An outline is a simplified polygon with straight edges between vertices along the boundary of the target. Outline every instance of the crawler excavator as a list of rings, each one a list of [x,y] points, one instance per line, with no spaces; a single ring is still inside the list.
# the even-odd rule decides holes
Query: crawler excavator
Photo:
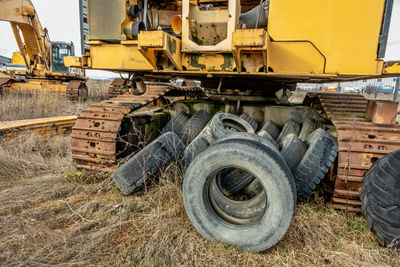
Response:
[[[162,126],[167,115],[185,108],[191,114],[200,109],[205,109],[212,113],[223,111],[235,114],[246,113],[259,123],[271,120],[281,126],[290,119],[300,123],[311,118],[330,125],[330,132],[337,137],[339,154],[329,173],[329,178],[334,185],[332,204],[338,208],[359,210],[361,205],[359,194],[364,176],[376,160],[400,148],[400,126],[394,123],[398,105],[393,103],[368,101],[362,95],[325,92],[308,93],[302,105],[288,104],[288,98],[298,82],[317,83],[352,81],[366,79],[398,76],[400,72],[400,63],[384,61],[393,4],[393,0],[366,1],[362,0],[310,0],[306,1],[290,0],[249,1],[229,0],[223,1],[201,0],[168,1],[148,0],[138,1],[130,0],[87,0],[89,31],[86,41],[91,50],[81,57],[65,57],[66,66],[87,69],[106,70],[125,74],[126,79],[116,80],[113,85],[115,92],[126,92],[108,100],[91,106],[80,114],[72,132],[72,154],[78,168],[97,172],[111,170],[125,157],[138,151],[142,145],[140,135],[150,141],[154,136],[154,129]],[[169,80],[182,79],[188,82],[179,86]],[[201,87],[190,80],[201,81]]]
[[[47,30],[42,27],[37,13],[31,1],[27,0],[20,1],[0,0],[0,21],[9,21],[20,52],[13,53],[12,59],[12,63],[7,65],[0,80],[0,93],[27,93],[31,92],[64,94],[71,101],[86,100],[88,96],[85,74],[84,70],[80,69],[65,67],[63,59],[66,56],[74,56],[74,47],[72,43],[58,42],[51,42]]]

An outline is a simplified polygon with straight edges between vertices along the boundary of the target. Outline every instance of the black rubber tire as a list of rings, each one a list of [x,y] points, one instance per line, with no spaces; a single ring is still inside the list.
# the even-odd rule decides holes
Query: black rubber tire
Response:
[[[316,136],[321,136],[327,138],[333,142],[337,143],[337,138],[333,136],[325,130],[320,128],[321,129],[317,129],[313,132],[309,136],[305,141],[307,145],[309,145],[315,140]]]
[[[211,145],[216,145],[222,143],[229,143],[233,145],[233,146],[239,143],[248,145],[249,146],[253,146],[258,149],[262,151],[266,151],[271,154],[273,154],[275,158],[279,159],[279,163],[286,174],[286,176],[290,177],[289,181],[291,185],[292,191],[296,193],[294,195],[296,202],[297,200],[296,185],[292,173],[287,165],[280,152],[277,148],[266,139],[261,137],[254,134],[246,133],[234,133],[230,135],[223,138],[219,139]],[[257,180],[254,181],[258,182]]]
[[[126,195],[130,194],[152,179],[164,169],[174,160],[182,153],[185,147],[180,138],[173,132],[167,132],[167,133],[159,137],[137,153],[117,170],[113,177],[113,179],[118,188]]]
[[[316,187],[326,175],[336,158],[338,153],[338,145],[336,139],[322,129],[316,131],[319,131],[309,136],[309,146],[303,158],[293,173],[295,179],[297,190],[297,198],[299,202],[303,201]]]
[[[164,127],[161,131],[160,135],[162,135],[168,132],[172,131],[174,132],[181,138],[183,134],[183,130],[188,121],[189,121],[190,117],[185,111],[178,111],[172,118]]]
[[[251,117],[244,113],[239,117],[241,118],[248,122],[251,125],[256,132],[258,128],[258,126],[259,126],[257,122],[252,119]]]
[[[270,152],[271,148],[266,152],[254,146],[238,143],[233,146],[228,142],[213,145],[193,160],[185,175],[182,188],[184,205],[187,215],[194,226],[202,236],[212,241],[226,243],[253,252],[263,251],[273,246],[279,242],[287,231],[293,217],[295,206],[295,197],[288,177],[279,162],[284,160]],[[268,206],[257,221],[249,225],[234,225],[223,219],[212,206],[209,191],[210,183],[219,169],[231,166],[240,169],[247,169],[258,177],[264,186],[268,200]]]
[[[243,192],[251,196],[255,196],[260,193],[260,192],[262,189],[262,187],[260,183],[255,179],[253,182],[243,189]]]
[[[244,188],[248,186],[255,178],[250,174],[234,168],[230,168],[223,171],[217,175],[218,184],[223,193],[229,196],[231,196],[238,193]]]
[[[186,145],[189,145],[198,135],[209,121],[211,117],[209,113],[203,110],[199,110],[199,111],[195,113],[189,121],[188,121],[183,130],[182,138],[182,142]]]
[[[202,152],[208,148],[210,144],[208,140],[204,137],[199,136],[201,137],[195,138],[195,139],[185,150],[183,154],[182,161],[182,165],[185,169],[189,166],[193,159],[199,155]]]
[[[288,120],[285,124],[279,136],[276,140],[280,147],[282,147],[282,142],[285,137],[290,134],[294,134],[297,136],[299,135],[301,128],[300,124],[292,120]]]
[[[400,249],[400,244],[399,240],[400,236],[400,156],[400,149],[376,161],[365,176],[362,188],[360,192],[360,196],[362,203],[362,213],[366,216],[369,228],[376,234],[380,243],[384,246],[389,246],[393,248]],[[396,241],[392,243],[393,240],[397,240]]]
[[[299,164],[305,154],[307,150],[307,146],[294,134],[288,134],[283,140],[283,146],[281,152],[282,155],[285,161],[291,170],[292,171],[294,171]]]
[[[225,195],[231,196],[238,193],[243,189],[249,186],[253,182],[255,178],[251,175],[247,173],[244,174],[237,170],[233,168],[229,168],[218,175],[217,179],[219,180],[218,184]],[[253,134],[239,134],[235,133],[228,136],[220,140],[216,143],[234,138],[245,139],[256,142],[261,142],[262,139]],[[269,136],[270,135],[263,130],[263,136],[258,135],[265,139],[263,143],[268,146],[272,145],[278,152],[278,146],[276,142],[273,138]]]
[[[306,141],[310,134],[314,132],[317,129],[322,127],[322,123],[321,123],[309,118],[306,118],[303,122],[300,133],[299,132],[299,137],[303,142]]]
[[[265,122],[263,126],[261,127],[260,132],[264,130],[265,131],[275,140],[279,137],[280,131],[279,127],[272,121],[271,120],[266,122]]]
[[[224,195],[224,194],[220,189],[217,183],[216,178],[210,185],[211,192],[215,202],[222,211],[231,216],[237,219],[247,219],[254,220],[259,217],[265,208],[266,202],[266,196],[264,190],[252,198],[248,200],[244,201],[239,201],[233,200]]]
[[[279,146],[275,140],[267,131],[263,130],[262,130],[260,131],[259,131],[257,135],[262,137],[266,139],[275,147],[277,148],[275,149],[279,149]]]
[[[235,115],[228,113],[219,112],[212,118],[210,126],[213,134],[216,139],[222,138],[233,133],[238,132],[242,132],[255,133],[253,128],[248,122],[241,118]]]

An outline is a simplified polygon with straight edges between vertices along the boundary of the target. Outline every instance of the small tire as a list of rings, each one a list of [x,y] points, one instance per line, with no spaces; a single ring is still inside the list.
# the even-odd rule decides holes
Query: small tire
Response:
[[[292,120],[288,120],[285,124],[279,136],[276,141],[280,146],[280,147],[282,146],[282,142],[285,137],[290,134],[295,134],[297,137],[300,132],[301,126],[296,122]]]
[[[296,186],[292,173],[287,165],[280,152],[277,148],[266,139],[256,135],[248,133],[234,133],[218,140],[212,145],[216,145],[222,143],[229,143],[233,145],[240,143],[245,144],[249,146],[253,146],[263,151],[268,151],[268,153],[273,154],[276,159],[279,159],[279,163],[281,167],[285,172],[287,176],[292,179],[289,179],[292,191],[295,192],[295,199],[297,199]],[[258,179],[252,181],[258,183]],[[258,192],[254,193],[257,194]]]
[[[267,131],[263,130],[262,130],[258,132],[257,135],[262,137],[266,139],[275,147],[277,148],[275,149],[279,149],[279,146],[275,140]]]
[[[283,140],[283,147],[281,151],[281,153],[287,164],[291,170],[292,171],[294,171],[302,159],[305,154],[307,150],[307,146],[295,135],[291,134],[286,136]]]
[[[216,139],[222,138],[233,133],[238,132],[242,132],[255,133],[253,128],[248,122],[241,118],[235,115],[228,113],[219,112],[212,118],[210,126],[213,134]]]
[[[262,189],[262,187],[260,183],[255,179],[253,182],[243,189],[243,192],[251,196],[256,196]]]
[[[182,164],[185,170],[188,166],[189,166],[193,159],[199,155],[202,152],[207,149],[210,145],[209,141],[204,137],[200,136],[194,140],[185,150],[183,154],[182,160]]]
[[[322,124],[312,119],[308,118],[306,118],[303,122],[300,133],[299,132],[299,137],[303,142],[307,140],[311,133],[313,133],[316,129],[321,128]]]
[[[244,113],[239,117],[241,118],[248,122],[252,127],[256,132],[258,128],[258,126],[259,126],[257,122],[252,119],[251,117]]]
[[[209,121],[211,117],[209,113],[203,110],[199,110],[199,111],[195,113],[189,121],[188,121],[183,130],[182,138],[182,142],[186,145],[189,145],[198,135]]]
[[[167,123],[161,131],[160,135],[162,135],[166,133],[171,131],[175,132],[178,136],[178,137],[182,138],[183,132],[183,130],[190,118],[188,114],[184,111],[178,111],[175,116],[173,116],[171,120]]]
[[[399,249],[400,245],[399,239],[400,235],[400,170],[398,166],[400,166],[400,150],[397,150],[376,161],[365,176],[360,194],[362,205],[362,213],[366,216],[369,229],[375,233],[380,244],[384,246],[388,246],[392,248]]]
[[[279,159],[274,154],[246,144],[237,143],[233,147],[231,143],[220,143],[212,146],[195,158],[185,174],[182,190],[185,210],[190,220],[201,235],[211,241],[226,243],[253,252],[263,251],[277,244],[286,233],[292,220],[295,207],[295,197],[288,177],[279,163]],[[245,169],[256,175],[263,185],[267,196],[268,205],[258,220],[245,226],[233,224],[225,220],[212,206],[210,199],[210,184],[214,178],[217,171],[228,166],[240,169]]]
[[[248,186],[255,178],[251,174],[247,173],[243,173],[243,171],[235,169],[236,168],[228,168],[217,175],[217,178],[218,184],[220,188],[226,195],[230,196],[234,195],[238,193],[244,188]]]
[[[323,129],[318,130],[309,137],[308,142],[310,144],[304,156],[293,173],[295,179],[297,190],[297,198],[299,202],[303,201],[312,192],[325,176],[336,159],[338,152],[338,145],[336,139],[332,138],[329,133],[322,133]]]
[[[279,137],[280,131],[279,127],[272,121],[271,120],[266,122],[265,122],[263,126],[261,127],[260,132],[264,130],[265,131],[275,140]]]
[[[239,219],[248,219],[253,220],[257,218],[261,214],[265,208],[266,202],[266,196],[264,191],[259,193],[251,199],[244,201],[239,201],[233,200],[225,196],[217,183],[215,179],[210,186],[211,186],[212,197],[221,210],[230,216]]]
[[[254,177],[246,173],[244,174],[237,170],[233,168],[229,168],[223,172],[218,175],[218,183],[221,189],[226,195],[231,196],[239,192],[243,189],[248,187],[252,183],[254,182]],[[267,137],[270,135],[266,131],[263,136],[246,133],[234,133],[230,135],[218,140],[217,143],[225,141],[234,139],[251,141],[253,142],[257,142],[265,146],[272,146],[278,152],[278,146],[275,141],[271,137]]]
[[[129,195],[149,181],[167,167],[169,163],[176,159],[180,153],[182,153],[185,147],[179,137],[173,132],[167,132],[167,133],[159,137],[137,153],[117,170],[113,177],[114,182],[124,195]]]

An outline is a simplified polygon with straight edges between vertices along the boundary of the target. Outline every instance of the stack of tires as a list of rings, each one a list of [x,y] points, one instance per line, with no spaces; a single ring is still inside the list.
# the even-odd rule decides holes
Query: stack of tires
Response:
[[[305,199],[323,179],[336,158],[338,149],[336,139],[311,120],[305,120],[302,125],[293,120],[288,120],[281,128],[272,121],[267,121],[260,127],[252,118],[245,114],[238,116],[228,113],[219,112],[212,117],[206,112],[201,110],[190,118],[185,112],[178,112],[163,129],[160,137],[132,158],[115,173],[114,180],[123,193],[129,194],[144,184],[144,182],[161,171],[174,160],[179,159],[185,172],[182,190],[185,209],[189,218],[197,230],[206,238],[213,241],[227,243],[252,252],[264,251],[279,242],[285,234],[292,220],[297,202]]]

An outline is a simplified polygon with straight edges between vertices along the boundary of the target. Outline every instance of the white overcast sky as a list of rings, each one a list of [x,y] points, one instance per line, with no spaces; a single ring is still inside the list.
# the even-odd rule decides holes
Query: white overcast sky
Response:
[[[75,45],[76,55],[81,55],[80,42],[79,6],[79,0],[32,0],[33,3],[38,12],[42,25],[48,29],[51,40],[68,42],[73,41]],[[400,60],[400,0],[395,0],[394,3],[395,3],[389,35],[388,47],[386,53],[386,60]],[[18,49],[11,30],[9,23],[0,21],[0,55],[11,57],[13,51],[17,51]],[[91,76],[110,76],[112,73],[100,72],[93,72],[88,75]]]

